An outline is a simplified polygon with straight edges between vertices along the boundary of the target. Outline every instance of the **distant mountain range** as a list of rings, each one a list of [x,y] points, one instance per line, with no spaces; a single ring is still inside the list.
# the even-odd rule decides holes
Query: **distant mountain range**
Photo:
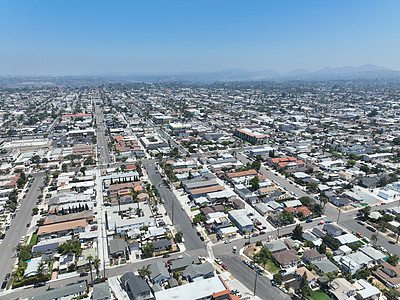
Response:
[[[300,80],[317,81],[340,80],[396,80],[396,82],[400,80],[400,71],[397,71],[383,67],[368,64],[357,67],[346,66],[344,67],[328,67],[315,71],[311,71],[304,69],[297,69],[284,74],[271,70],[255,71],[251,71],[240,69],[231,69],[217,72],[169,73],[148,74],[142,73],[121,74],[88,76],[0,76],[0,86],[4,86],[15,87],[53,85],[59,86],[68,85],[72,86],[91,85],[96,85],[105,83],[132,82],[165,83],[195,83],[199,84],[204,83],[229,82],[264,81],[281,81]]]
[[[280,81],[291,80],[351,80],[374,79],[400,79],[400,72],[383,67],[372,65],[364,65],[357,67],[353,67],[349,66],[332,68],[328,67],[315,71],[311,71],[304,69],[297,69],[284,74],[271,70],[255,71],[251,71],[240,69],[231,69],[217,72],[185,73],[157,74],[147,75],[137,74],[117,76],[113,76],[113,78],[128,79],[132,79],[137,81],[160,82],[182,82],[203,83],[243,81],[267,81],[276,80]]]

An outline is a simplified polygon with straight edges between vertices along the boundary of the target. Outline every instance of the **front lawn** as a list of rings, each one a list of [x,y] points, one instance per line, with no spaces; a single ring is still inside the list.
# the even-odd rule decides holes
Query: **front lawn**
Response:
[[[311,296],[310,294],[311,299],[316,300],[330,300],[330,297],[326,294],[323,292],[319,290],[311,292]]]
[[[272,272],[272,274],[277,272],[281,269],[275,265],[273,261],[268,260],[268,261],[265,265],[265,269],[267,269],[271,274]]]

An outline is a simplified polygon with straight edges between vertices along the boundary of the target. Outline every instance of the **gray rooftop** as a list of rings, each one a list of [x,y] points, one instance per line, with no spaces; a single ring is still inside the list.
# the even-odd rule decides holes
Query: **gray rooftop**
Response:
[[[65,297],[67,297],[70,295],[87,292],[86,291],[86,283],[79,283],[81,284],[76,284],[68,286],[62,287],[52,290],[45,291],[45,292],[30,296],[28,299],[31,300],[48,300],[57,299]]]

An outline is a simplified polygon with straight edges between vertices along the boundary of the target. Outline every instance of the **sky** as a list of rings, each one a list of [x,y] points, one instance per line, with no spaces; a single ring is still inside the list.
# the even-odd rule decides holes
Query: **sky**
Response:
[[[372,64],[400,70],[400,0],[379,1],[373,0],[275,0],[184,0],[178,1],[168,0],[152,1],[96,0],[16,1],[0,0],[0,75],[99,75],[136,73],[211,72],[229,69],[264,70],[273,70],[283,73],[300,68],[315,70],[326,67],[353,66]]]

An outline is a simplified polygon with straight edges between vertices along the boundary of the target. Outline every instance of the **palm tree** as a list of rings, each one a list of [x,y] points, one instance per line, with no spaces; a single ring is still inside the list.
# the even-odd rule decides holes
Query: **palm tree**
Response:
[[[38,265],[37,269],[37,273],[40,279],[44,274],[46,264],[44,260],[41,260]]]
[[[90,273],[91,277],[91,282],[93,283],[92,268],[92,262],[94,259],[95,258],[91,255],[90,254],[87,258],[89,262]]]
[[[320,196],[320,200],[319,198],[321,204],[323,207],[323,214],[325,211],[325,206],[328,201],[328,198],[324,196]]]
[[[93,264],[96,270],[96,274],[97,276],[99,275],[100,259],[96,257],[94,260]]]
[[[151,273],[150,267],[148,266],[143,266],[142,268],[138,269],[138,273],[141,278],[145,279],[146,277],[150,277]]]
[[[371,241],[372,241],[374,246],[376,246],[376,242],[378,241],[378,235],[376,234],[372,234],[371,237]]]

